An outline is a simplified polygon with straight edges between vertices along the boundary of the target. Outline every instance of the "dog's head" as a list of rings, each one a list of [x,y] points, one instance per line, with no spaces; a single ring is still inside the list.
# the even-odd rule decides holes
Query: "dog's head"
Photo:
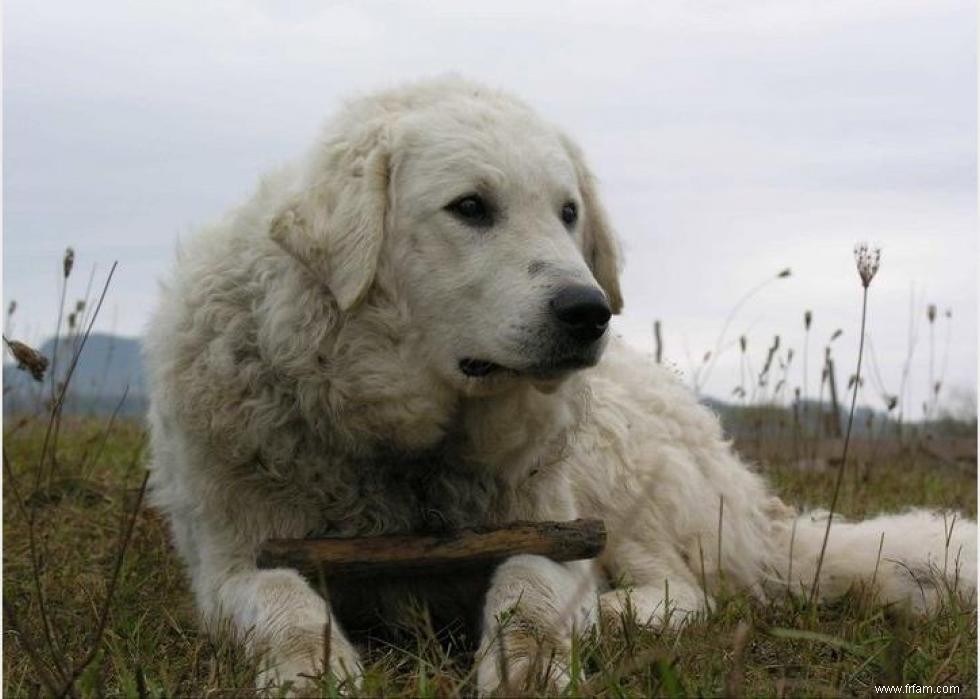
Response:
[[[382,297],[405,305],[410,322],[405,346],[424,355],[425,364],[465,393],[486,393],[526,379],[544,386],[599,361],[610,316],[621,311],[617,245],[597,195],[595,182],[576,145],[513,98],[455,81],[356,102],[334,126],[314,161],[305,191],[272,222],[272,238],[326,282],[342,312],[355,313],[366,298]]]

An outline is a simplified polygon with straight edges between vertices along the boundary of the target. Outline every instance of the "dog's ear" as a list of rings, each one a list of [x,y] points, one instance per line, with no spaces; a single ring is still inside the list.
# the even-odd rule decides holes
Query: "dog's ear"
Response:
[[[583,253],[594,276],[607,296],[612,312],[617,314],[622,311],[623,301],[619,283],[620,257],[618,243],[602,204],[599,199],[595,178],[586,163],[580,148],[567,136],[561,134],[561,139],[576,168],[578,183],[583,200]]]
[[[273,219],[269,229],[272,239],[324,281],[334,296],[340,309],[349,310],[363,298],[375,276],[383,238],[387,208],[390,153],[386,131],[382,125],[363,125],[353,137],[329,139],[314,158],[306,174],[305,189]]]

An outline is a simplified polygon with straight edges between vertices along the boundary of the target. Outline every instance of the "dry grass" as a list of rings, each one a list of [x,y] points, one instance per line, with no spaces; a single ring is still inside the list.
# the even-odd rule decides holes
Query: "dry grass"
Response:
[[[763,603],[738,594],[724,599],[708,617],[680,631],[649,632],[625,620],[576,640],[574,661],[586,670],[586,680],[569,688],[569,695],[608,696],[796,696],[868,694],[875,683],[959,684],[967,696],[976,693],[976,614],[955,604],[932,620],[911,620],[856,593],[832,606],[815,609],[785,598]],[[205,637],[199,629],[181,566],[169,545],[163,521],[145,509],[138,516],[97,656],[77,683],[77,695],[170,696],[251,696],[254,667],[233,642]],[[59,456],[62,475],[36,504],[44,590],[61,666],[71,667],[89,652],[128,511],[133,505],[143,473],[131,464],[144,439],[138,424],[119,422],[96,460],[104,435],[104,423],[64,421]],[[431,629],[423,622],[392,646],[377,640],[370,649],[362,693],[373,696],[448,696],[472,693],[471,656],[441,644]],[[868,482],[848,478],[843,485],[838,508],[851,517],[910,506],[952,507],[976,516],[975,477],[911,454],[894,461],[875,465]],[[26,522],[6,485],[4,489],[4,594],[35,643],[43,648],[39,609],[33,588]],[[791,502],[827,506],[835,471],[801,470],[789,464],[772,463],[766,469],[779,492]],[[4,696],[47,695],[22,642],[6,624],[4,651]],[[24,424],[4,440],[12,472],[21,481],[30,476],[44,439],[44,423]],[[339,687],[324,679],[323,694],[331,697]],[[536,694],[541,686],[523,689]]]

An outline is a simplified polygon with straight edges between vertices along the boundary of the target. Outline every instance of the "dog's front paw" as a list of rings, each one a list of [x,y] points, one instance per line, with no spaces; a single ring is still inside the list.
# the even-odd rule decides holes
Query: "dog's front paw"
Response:
[[[324,649],[322,639],[305,638],[303,643],[290,643],[268,653],[264,659],[263,666],[256,679],[256,688],[263,690],[287,690],[287,695],[306,696],[311,693],[318,694],[317,690],[331,682],[344,694],[356,692],[360,685],[362,669],[358,653],[346,639],[334,636],[331,641],[329,652],[329,672],[332,677],[326,677],[324,671]]]

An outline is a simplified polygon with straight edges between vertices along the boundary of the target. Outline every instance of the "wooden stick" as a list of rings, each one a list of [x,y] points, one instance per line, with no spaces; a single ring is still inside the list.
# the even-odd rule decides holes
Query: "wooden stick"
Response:
[[[276,539],[267,541],[260,549],[258,564],[259,568],[288,567],[313,576],[356,578],[360,577],[438,575],[473,572],[480,569],[489,569],[505,559],[518,554],[540,555],[555,561],[569,561],[595,557],[602,551],[606,540],[605,523],[596,519],[579,519],[565,522],[516,522],[500,528],[481,527],[457,530],[435,535],[394,535],[350,538]]]

